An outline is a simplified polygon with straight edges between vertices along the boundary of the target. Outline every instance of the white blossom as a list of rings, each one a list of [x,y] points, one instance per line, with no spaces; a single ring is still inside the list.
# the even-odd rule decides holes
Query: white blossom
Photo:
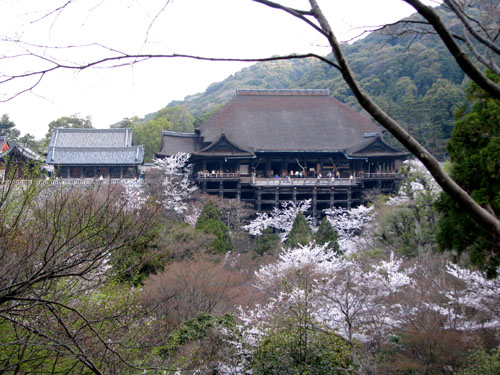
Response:
[[[184,217],[184,221],[193,227],[195,226],[198,219],[201,213],[201,209],[195,205],[191,205],[190,204],[188,213],[186,213]]]
[[[122,198],[124,201],[126,211],[132,211],[140,209],[145,202],[147,201],[147,197],[144,193],[142,184],[136,182],[131,180],[130,182],[122,185],[124,189],[123,191]]]
[[[362,236],[363,232],[367,230],[374,216],[373,207],[362,206],[349,210],[342,208],[336,208],[323,210],[332,227],[338,232],[338,244],[343,254],[350,254],[356,252],[361,248],[366,247],[371,241],[371,236]]]
[[[153,168],[162,171],[162,181],[161,179],[162,194],[160,200],[166,210],[172,210],[178,214],[183,214],[189,209],[188,201],[192,194],[197,189],[191,178],[191,166],[188,162],[191,154],[181,152],[166,158],[153,160]]]
[[[490,279],[485,278],[481,272],[464,268],[448,262],[446,265],[446,272],[459,280],[463,283],[463,288],[453,289],[443,291],[443,295],[452,303],[448,306],[459,306],[460,310],[466,310],[464,309],[475,310],[478,321],[473,321],[470,316],[461,316],[465,319],[462,324],[467,324],[469,329],[489,327],[487,328],[500,328],[500,278]]]
[[[296,216],[300,212],[305,213],[311,206],[311,199],[297,202],[290,201],[282,203],[280,208],[275,207],[271,213],[257,213],[257,217],[247,225],[242,228],[247,231],[252,235],[261,235],[263,230],[267,228],[274,228],[279,234],[282,242],[286,241],[288,235],[292,228],[293,222]],[[306,216],[309,225],[313,226],[313,220],[310,216]]]

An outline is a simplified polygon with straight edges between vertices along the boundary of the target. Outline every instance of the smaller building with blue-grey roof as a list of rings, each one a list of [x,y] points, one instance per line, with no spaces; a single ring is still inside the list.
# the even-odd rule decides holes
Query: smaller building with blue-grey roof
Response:
[[[57,128],[52,130],[52,135],[47,154],[47,164],[53,165],[58,176],[64,178],[121,178],[134,178],[138,176],[138,169],[144,160],[144,146],[132,146],[133,130],[128,128],[122,129],[97,129],[75,128]]]

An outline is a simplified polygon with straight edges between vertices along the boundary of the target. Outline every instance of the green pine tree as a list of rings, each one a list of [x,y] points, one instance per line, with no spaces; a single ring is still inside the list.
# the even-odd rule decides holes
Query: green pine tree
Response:
[[[286,243],[288,247],[297,247],[299,244],[304,246],[313,240],[313,236],[312,231],[303,213],[299,212],[296,216],[292,225],[292,228],[288,236]]]
[[[211,200],[204,207],[196,223],[195,228],[205,233],[214,235],[215,237],[210,246],[216,252],[224,254],[233,249],[233,245],[230,237],[228,228],[222,220],[219,210]]]
[[[320,245],[325,245],[323,244],[329,243],[328,247],[336,253],[339,254],[340,252],[340,248],[338,242],[338,235],[337,233],[326,216],[322,220],[319,227],[315,237],[316,242]]]
[[[481,205],[492,212],[500,219],[500,101],[490,97],[473,82],[467,92],[468,98],[473,104],[472,108],[468,111],[464,108],[457,113],[457,120],[450,140],[447,146],[452,166],[451,176],[463,188]],[[444,214],[440,222],[440,231],[438,235],[438,241],[442,250],[454,250],[460,254],[467,252],[472,263],[483,268],[492,277],[497,276],[497,270],[500,265],[500,245],[497,239],[481,227],[467,214],[459,206],[451,197],[443,192],[438,206]],[[493,74],[489,74],[492,79],[499,82],[500,78]]]

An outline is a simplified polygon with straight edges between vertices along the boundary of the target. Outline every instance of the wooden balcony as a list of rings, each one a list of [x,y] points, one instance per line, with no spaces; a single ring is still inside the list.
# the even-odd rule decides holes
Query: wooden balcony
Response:
[[[286,187],[325,187],[348,186],[355,186],[360,184],[362,182],[357,178],[353,177],[353,178],[304,178],[258,178],[249,177],[240,179],[242,182],[246,182],[253,186],[260,187],[277,187],[281,186]]]
[[[21,179],[17,180],[8,180],[0,181],[0,185],[1,184],[28,185],[34,182],[38,185],[46,186],[53,185],[81,185],[104,184],[119,184],[123,185],[138,184],[143,184],[145,179],[121,178],[103,178],[102,180],[93,178],[82,178],[84,179],[76,178],[61,178],[59,179],[53,179],[25,180]]]
[[[366,180],[372,181],[377,180],[395,180],[400,178],[397,173],[365,173],[360,176],[355,176],[347,178],[322,178],[308,177],[302,178],[280,177],[279,178],[273,177],[268,178],[258,177],[243,176],[238,173],[213,173],[199,172],[196,179],[200,182],[207,181],[240,181],[241,183],[248,184],[259,187],[266,186],[323,186],[327,187],[342,186],[355,186],[360,184]]]

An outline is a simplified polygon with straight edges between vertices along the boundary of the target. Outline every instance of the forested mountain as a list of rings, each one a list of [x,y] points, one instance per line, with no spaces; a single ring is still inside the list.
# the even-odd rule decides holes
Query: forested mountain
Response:
[[[435,35],[428,33],[403,33],[401,26],[393,26],[372,33],[365,38],[343,47],[352,67],[362,85],[390,115],[408,127],[412,134],[438,157],[444,159],[446,154],[444,145],[450,134],[453,124],[454,114],[458,107],[464,103],[463,85],[464,75],[442,43]],[[238,88],[287,89],[300,88],[305,89],[328,88],[332,96],[360,111],[360,107],[337,70],[323,62],[313,59],[303,59],[258,63],[242,70],[220,82],[211,84],[205,92],[186,97],[183,101],[172,101],[167,107],[180,106],[186,107],[197,119],[194,123],[196,127],[218,106],[228,101]],[[409,19],[413,20],[418,19],[419,15],[413,15]],[[443,10],[443,18],[447,17]]]

